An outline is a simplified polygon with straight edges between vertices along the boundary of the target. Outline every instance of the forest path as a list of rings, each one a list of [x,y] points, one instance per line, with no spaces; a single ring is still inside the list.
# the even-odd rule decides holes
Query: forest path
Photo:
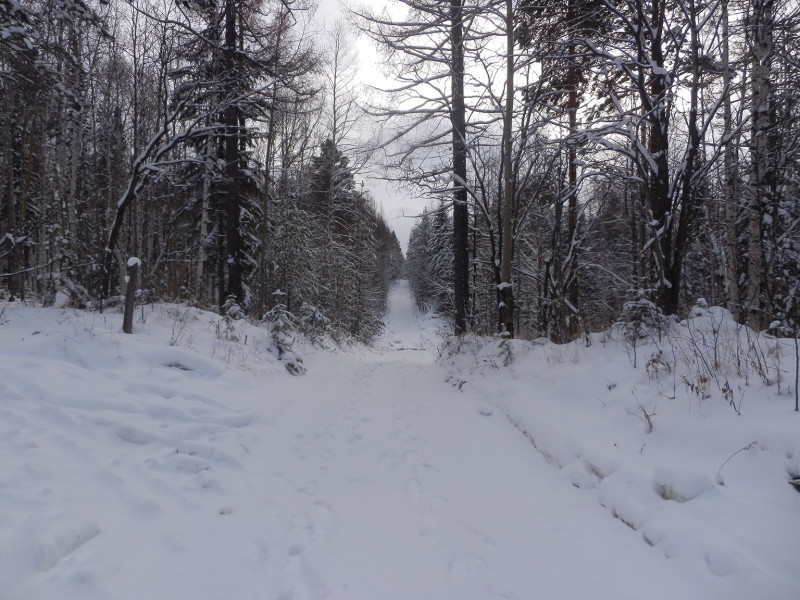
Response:
[[[550,464],[488,399],[449,384],[445,370],[436,362],[436,322],[416,315],[406,281],[393,288],[385,334],[374,347],[310,354],[303,377],[287,377],[263,349],[261,329],[249,329],[250,345],[221,335],[217,315],[153,308],[134,336],[121,336],[109,316],[23,308],[9,311],[0,346],[0,600],[151,600],[510,600],[591,598],[621,600],[693,598],[709,584],[680,558],[668,559],[598,504],[596,492],[573,488],[567,475]],[[716,597],[738,597],[725,578],[714,578]]]
[[[570,487],[503,415],[494,413],[485,402],[446,383],[446,373],[437,365],[433,334],[415,313],[406,281],[392,291],[383,350],[372,353],[344,353],[311,368],[299,387],[308,386],[310,394],[299,393],[285,418],[301,429],[288,428],[285,440],[272,439],[276,452],[287,447],[285,478],[296,491],[289,520],[297,524],[295,551],[298,579],[284,597],[400,600],[570,598],[589,597],[625,599],[686,597],[693,586],[662,553],[647,546],[586,493]],[[324,397],[315,397],[313,390],[325,390]],[[298,595],[299,586],[308,593]]]

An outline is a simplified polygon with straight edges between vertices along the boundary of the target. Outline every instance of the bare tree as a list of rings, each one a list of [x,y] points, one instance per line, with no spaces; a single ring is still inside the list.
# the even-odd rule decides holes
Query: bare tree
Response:
[[[604,0],[598,4],[604,27],[596,36],[574,39],[575,43],[595,57],[596,84],[609,101],[604,121],[585,131],[585,138],[628,157],[635,165],[648,232],[646,244],[652,258],[658,302],[665,314],[678,311],[682,273],[690,228],[695,215],[696,183],[711,163],[702,161],[701,144],[722,103],[722,95],[706,103],[703,112],[699,112],[699,94],[705,83],[718,73],[707,57],[716,38],[708,31],[719,14],[719,3],[698,5],[694,0],[664,1],[627,0],[621,3]],[[719,148],[712,148],[709,155],[716,156]],[[680,116],[681,122],[675,122],[672,115]]]
[[[361,28],[375,40],[384,45],[390,55],[394,57],[395,78],[401,83],[391,91],[394,105],[391,110],[377,111],[382,117],[394,119],[399,124],[390,141],[406,138],[413,132],[422,133],[422,138],[411,141],[410,148],[400,154],[400,161],[408,166],[415,149],[442,151],[445,142],[449,145],[449,163],[445,168],[425,165],[418,175],[419,180],[426,180],[441,192],[440,177],[448,173],[446,188],[452,195],[454,276],[454,331],[458,334],[466,333],[468,325],[467,305],[469,297],[469,225],[468,138],[465,46],[472,37],[470,27],[480,9],[461,0],[450,0],[449,4],[427,0],[401,0],[400,5],[408,11],[403,19],[394,19],[385,13],[381,15],[364,11],[358,13]],[[436,127],[443,119],[447,126]]]

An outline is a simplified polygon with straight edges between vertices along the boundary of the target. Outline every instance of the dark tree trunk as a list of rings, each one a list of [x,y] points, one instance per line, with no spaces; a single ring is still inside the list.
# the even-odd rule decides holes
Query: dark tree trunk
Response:
[[[565,275],[565,297],[570,306],[564,308],[567,321],[565,334],[570,338],[576,337],[578,333],[579,290],[577,274],[578,270],[577,251],[578,216],[577,167],[577,150],[574,142],[569,142],[568,147],[568,162],[567,183],[569,190],[567,213],[567,238],[570,245],[567,251],[569,259]],[[572,63],[568,68],[567,75],[567,85],[568,89],[567,106],[570,134],[577,131],[577,115],[580,101],[578,89],[580,69],[574,56],[576,50],[574,44],[570,44],[568,52],[569,58]],[[570,17],[574,8],[573,3],[569,4]]]
[[[454,329],[457,336],[467,332],[467,320],[466,307],[469,296],[469,246],[468,242],[469,218],[466,183],[467,175],[467,159],[464,84],[463,7],[463,0],[451,0],[452,91],[452,101],[451,122],[452,126],[454,193],[453,220],[454,225],[453,240],[454,264]]]
[[[225,43],[223,55],[227,80],[227,105],[224,112],[225,142],[225,197],[227,273],[226,297],[235,297],[237,302],[243,301],[242,286],[242,247],[240,233],[241,192],[239,182],[240,177],[239,168],[240,159],[239,140],[240,111],[235,101],[238,74],[236,12],[236,0],[226,0],[225,15]]]
[[[502,145],[503,167],[503,199],[501,225],[502,229],[502,238],[500,280],[498,292],[498,303],[501,334],[514,338],[514,296],[512,284],[514,190],[514,178],[512,160],[512,137],[514,88],[513,33],[513,0],[506,0],[506,13],[506,86],[505,109],[503,117],[503,141]]]

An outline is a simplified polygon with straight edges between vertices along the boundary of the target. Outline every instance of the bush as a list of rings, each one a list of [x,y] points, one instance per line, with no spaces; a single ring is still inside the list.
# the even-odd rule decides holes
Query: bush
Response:
[[[619,320],[614,324],[614,328],[622,334],[624,340],[629,343],[634,343],[639,340],[660,338],[666,329],[668,321],[656,304],[647,298],[648,290],[638,290],[634,299],[629,301],[624,304]]]
[[[652,290],[640,290],[635,291],[635,298],[625,303],[618,321],[613,325],[613,329],[621,334],[632,360],[633,366],[637,368],[637,347],[643,339],[661,339],[662,334],[667,330],[668,321],[658,306],[647,297]]]
[[[293,349],[296,339],[297,321],[293,313],[287,310],[286,305],[278,303],[262,318],[271,325],[271,335],[274,349],[278,359],[292,375],[301,375],[306,371],[301,358],[296,355]]]

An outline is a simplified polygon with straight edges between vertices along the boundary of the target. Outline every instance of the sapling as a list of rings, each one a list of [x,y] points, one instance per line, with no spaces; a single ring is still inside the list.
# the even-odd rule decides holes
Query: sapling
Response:
[[[498,349],[503,366],[508,366],[512,363],[514,359],[510,341],[511,337],[508,332],[499,333],[500,340],[498,344]]]
[[[187,325],[190,318],[190,314],[191,308],[177,305],[167,308],[167,315],[171,320],[171,333],[169,345],[176,346],[181,342],[186,332]]]
[[[633,367],[637,369],[637,348],[641,341],[648,338],[655,339],[656,337],[660,340],[667,324],[666,319],[658,306],[647,298],[648,290],[636,290],[635,299],[625,303],[618,321],[614,324],[614,328],[621,332],[627,350],[632,359]]]
[[[297,320],[284,304],[278,303],[262,318],[270,323],[272,341],[277,354],[277,358],[282,362],[291,375],[303,375],[306,370],[301,359],[294,353],[293,348],[296,338]]]

